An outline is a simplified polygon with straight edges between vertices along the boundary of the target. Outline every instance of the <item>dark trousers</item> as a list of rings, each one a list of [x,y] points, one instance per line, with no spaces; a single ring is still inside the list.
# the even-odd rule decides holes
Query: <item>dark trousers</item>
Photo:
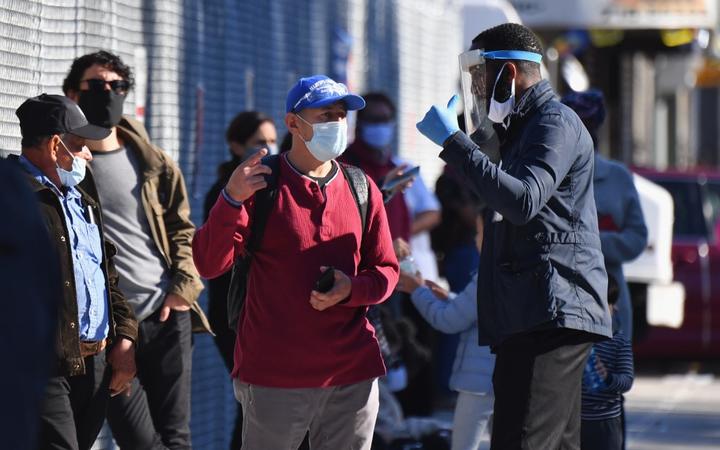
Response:
[[[191,360],[192,344],[190,312],[172,311],[166,322],[159,322],[158,310],[139,324],[139,334],[136,349],[137,377],[133,380],[130,395],[118,395],[111,399],[108,414],[108,421],[116,441],[121,448],[137,450],[154,449],[191,449],[190,426]]]
[[[493,380],[495,400],[491,445],[492,450],[535,450],[580,449],[581,376],[590,350],[589,334],[563,329],[555,329],[532,332],[512,337],[496,348],[496,362]]]
[[[106,366],[104,350],[97,355],[85,357],[86,374],[71,377],[55,376],[49,379],[40,418],[40,433],[38,449],[45,450],[86,450],[91,448],[104,423],[109,397],[110,369]]]
[[[236,337],[236,333],[228,327],[227,303],[227,299],[230,281],[230,272],[208,281],[208,319],[213,330],[215,332],[214,341],[229,373],[232,371],[234,363],[234,350]],[[242,442],[242,424],[243,420],[242,409],[239,402],[237,404],[237,412],[232,436],[230,449],[240,449]]]
[[[618,417],[601,420],[582,420],[581,425],[581,436],[582,450],[621,450],[623,447],[623,440],[622,419],[619,415]]]
[[[403,412],[405,416],[428,416],[433,414],[435,396],[436,392],[433,361],[430,357],[426,359],[414,358],[417,353],[409,348],[415,346],[421,348],[420,352],[428,352],[434,348],[438,332],[430,326],[428,322],[422,318],[417,309],[412,304],[407,293],[395,291],[388,300],[388,306],[400,314],[395,318],[410,321],[411,327],[403,324],[402,328],[401,345],[406,348],[401,349],[401,355],[408,371],[408,378],[407,387],[395,394],[402,407]]]

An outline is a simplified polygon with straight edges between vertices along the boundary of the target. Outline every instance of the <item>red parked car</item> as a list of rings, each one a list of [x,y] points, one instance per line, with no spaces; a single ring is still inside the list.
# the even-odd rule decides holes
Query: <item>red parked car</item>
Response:
[[[635,353],[639,357],[707,358],[720,357],[720,172],[700,170],[686,171],[657,171],[637,168],[636,172],[668,190],[674,201],[674,220],[672,250],[672,260],[675,280],[683,284],[685,289],[684,319],[680,328],[636,326]],[[642,316],[642,311],[635,311],[636,319]]]

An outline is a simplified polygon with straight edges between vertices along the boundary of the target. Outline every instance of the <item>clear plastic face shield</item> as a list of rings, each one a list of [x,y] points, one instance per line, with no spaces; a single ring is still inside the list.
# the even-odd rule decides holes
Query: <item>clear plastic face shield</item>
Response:
[[[465,131],[468,136],[472,135],[481,125],[486,120],[487,114],[487,104],[485,80],[485,59],[483,50],[476,49],[465,52],[459,55],[459,59],[465,126]]]
[[[493,91],[497,80],[486,80],[486,60],[495,60],[500,63],[512,60],[530,61],[540,64],[543,56],[539,53],[517,50],[504,50],[486,51],[482,49],[475,49],[462,53],[459,57],[466,132],[467,136],[472,136],[487,120],[488,108],[490,104],[489,96],[493,95]],[[491,85],[487,86],[488,81]]]

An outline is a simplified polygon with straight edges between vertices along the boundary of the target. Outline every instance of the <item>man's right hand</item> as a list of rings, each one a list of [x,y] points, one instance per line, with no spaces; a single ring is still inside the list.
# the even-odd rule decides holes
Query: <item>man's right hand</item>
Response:
[[[126,338],[120,337],[107,356],[107,360],[112,368],[112,374],[109,386],[110,395],[114,396],[124,392],[128,393],[133,379],[136,373],[136,369],[134,343]]]
[[[271,168],[260,163],[262,158],[267,154],[267,149],[263,148],[238,166],[234,171],[225,187],[226,192],[234,201],[243,202],[249,198],[257,191],[266,187],[267,183],[263,175],[268,175],[272,173]]]

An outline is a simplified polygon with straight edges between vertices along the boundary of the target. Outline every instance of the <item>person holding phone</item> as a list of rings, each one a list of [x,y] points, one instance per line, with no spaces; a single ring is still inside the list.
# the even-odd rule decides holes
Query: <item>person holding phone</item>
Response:
[[[495,399],[492,448],[580,448],[581,375],[592,343],[612,337],[611,319],[607,302],[607,276],[603,260],[593,188],[594,151],[592,139],[575,112],[558,101],[549,82],[540,75],[543,50],[537,35],[520,24],[508,23],[483,31],[473,40],[469,51],[459,55],[467,134],[458,129],[455,95],[447,105],[432,106],[416,128],[443,149],[439,156],[461,173],[486,204],[485,231],[478,278],[478,301],[479,344],[490,344],[497,356],[493,380]],[[496,165],[472,137],[488,117],[500,141],[501,161]]]
[[[356,139],[347,149],[339,160],[359,167],[380,187],[386,189],[386,210],[393,240],[401,239],[408,243],[411,233],[411,218],[404,196],[395,194],[408,186],[413,177],[402,179],[404,172],[410,166],[399,164],[393,158],[393,146],[395,135],[396,121],[396,109],[394,103],[386,94],[379,92],[372,92],[362,95],[366,102],[366,107],[357,113]],[[397,255],[401,258],[406,255]]]
[[[323,75],[300,78],[287,95],[285,124],[292,136],[292,149],[277,156],[277,194],[249,269],[243,307],[239,317],[232,375],[236,397],[243,408],[243,449],[297,449],[308,431],[310,448],[315,450],[354,449],[369,450],[378,411],[378,378],[385,374],[380,348],[366,314],[368,307],[385,301],[398,281],[398,268],[381,193],[370,181],[364,224],[345,170],[335,160],[347,147],[347,112],[365,107],[363,98],[348,92],[347,87]],[[193,243],[194,261],[201,275],[211,279],[231,269],[237,257],[245,256],[254,218],[257,193],[268,186],[265,176],[272,174],[272,168],[262,162],[267,152],[264,148],[237,166],[212,208],[205,224],[197,230]]]

